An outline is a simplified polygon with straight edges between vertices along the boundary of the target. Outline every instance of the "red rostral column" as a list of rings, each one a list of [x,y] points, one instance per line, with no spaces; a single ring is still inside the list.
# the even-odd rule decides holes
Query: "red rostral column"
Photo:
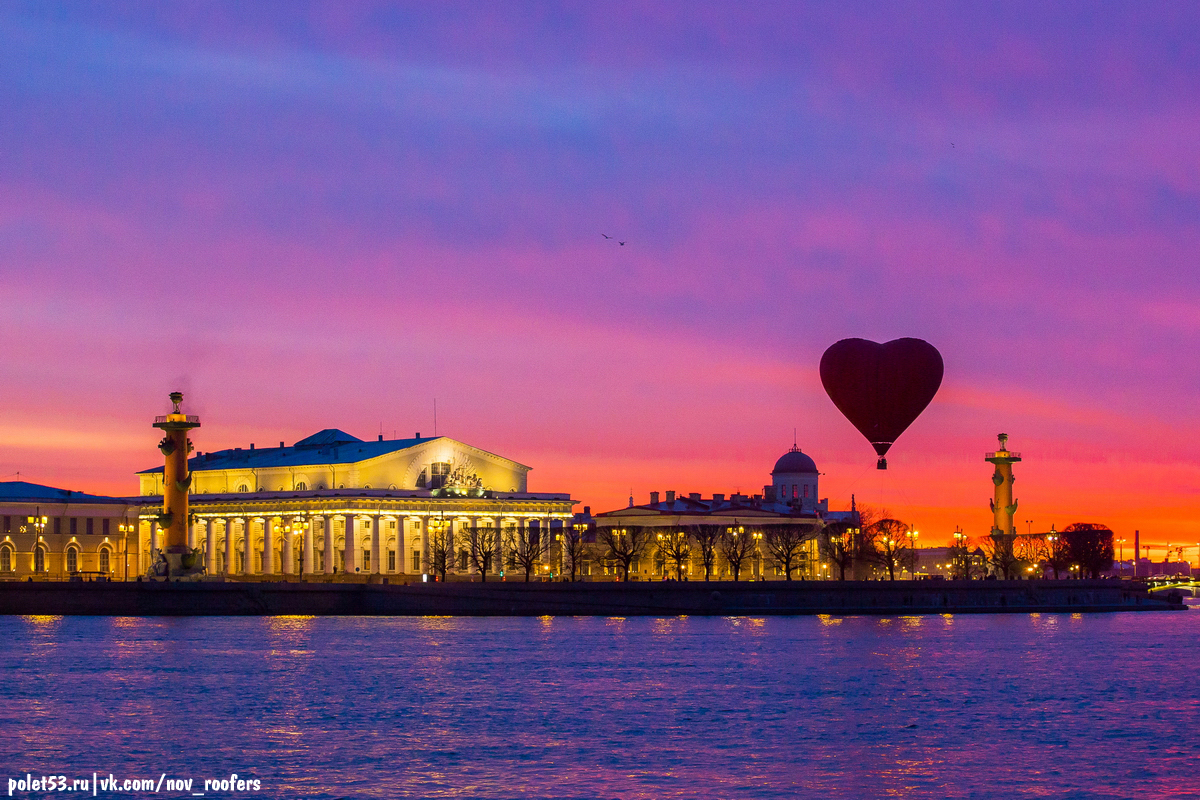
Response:
[[[172,392],[169,397],[174,407],[169,415],[156,417],[153,426],[166,432],[158,447],[165,457],[163,509],[158,521],[164,533],[165,546],[162,550],[167,562],[169,576],[193,575],[199,572],[198,560],[188,546],[189,509],[188,505],[191,477],[188,468],[188,456],[192,449],[192,444],[188,437],[188,430],[200,427],[199,416],[185,415],[179,410],[184,395],[180,392]]]

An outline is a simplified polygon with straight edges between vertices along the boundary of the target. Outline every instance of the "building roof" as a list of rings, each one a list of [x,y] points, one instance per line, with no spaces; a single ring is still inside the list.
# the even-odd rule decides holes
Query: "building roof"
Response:
[[[337,429],[326,429],[304,439],[289,447],[247,449],[237,448],[198,454],[188,460],[188,471],[236,469],[255,469],[353,463],[411,448],[442,437],[427,437],[378,441],[364,441]],[[138,474],[163,473],[164,466],[141,470]]]
[[[796,446],[779,458],[771,474],[800,473],[819,474],[816,465],[812,458],[802,453]]]
[[[113,503],[126,504],[127,500],[115,497],[95,495],[36,484],[23,481],[0,482],[0,502],[89,503]]]

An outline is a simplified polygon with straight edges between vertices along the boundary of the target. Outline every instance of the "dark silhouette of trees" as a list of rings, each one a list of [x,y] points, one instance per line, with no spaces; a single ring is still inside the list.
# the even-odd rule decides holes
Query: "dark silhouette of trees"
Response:
[[[507,528],[505,534],[505,548],[514,566],[523,569],[525,582],[529,582],[532,574],[536,573],[538,566],[541,562],[546,551],[547,530],[534,529],[528,524],[519,524],[513,527]]]
[[[558,539],[559,546],[562,554],[564,569],[571,582],[576,581],[578,573],[582,571],[587,561],[589,549],[585,540],[583,527],[572,525],[564,525]]]
[[[676,575],[676,579],[682,581],[684,568],[691,558],[691,545],[690,538],[684,529],[672,529],[659,529],[655,535],[655,544],[657,553],[664,563],[669,562],[673,564]]]
[[[916,556],[908,536],[909,526],[897,519],[884,518],[872,523],[869,527],[864,529],[864,543],[870,548],[865,555],[888,571],[889,579],[894,581],[897,568],[907,568],[911,573],[915,565]]]
[[[720,543],[726,526],[709,524],[684,525],[684,530],[695,545],[704,569],[704,580],[709,581],[714,570],[717,552]]]
[[[792,572],[799,566],[804,554],[805,543],[812,538],[816,530],[815,525],[786,524],[765,526],[763,530],[763,540],[771,557],[783,570],[787,581],[792,581]]]
[[[742,567],[753,555],[755,548],[754,533],[737,524],[735,519],[734,525],[725,527],[721,534],[718,547],[720,553],[732,572],[734,582],[738,581]]]
[[[853,563],[856,553],[855,538],[856,528],[853,524],[844,522],[830,523],[823,528],[818,537],[818,545],[821,558],[835,565],[839,571],[839,580],[846,581],[846,573]]]
[[[1046,534],[1047,550],[1046,563],[1053,570],[1055,579],[1060,579],[1060,572],[1067,572],[1072,562],[1071,555],[1067,541],[1063,539],[1061,534],[1052,529],[1050,533]]]
[[[428,544],[428,569],[438,580],[445,582],[448,571],[452,564],[454,554],[451,527],[450,523],[440,520],[431,520],[427,530]]]
[[[1015,533],[1007,533],[993,527],[992,533],[983,539],[981,544],[994,575],[1006,579],[1011,579],[1015,573],[1018,557],[1014,550],[1016,538]]]
[[[639,526],[621,527],[603,527],[597,529],[597,540],[605,550],[604,557],[613,562],[622,570],[622,581],[628,581],[631,565],[643,555],[650,538],[649,528]]]
[[[466,551],[471,565],[480,576],[482,582],[486,582],[488,573],[493,570],[496,558],[496,552],[498,545],[498,534],[495,528],[489,527],[470,526],[461,530],[466,540]]]
[[[1086,574],[1093,578],[1098,578],[1101,572],[1111,570],[1114,560],[1114,533],[1105,526],[1091,523],[1075,523],[1064,528],[1060,535],[1071,563],[1078,566],[1081,577]]]

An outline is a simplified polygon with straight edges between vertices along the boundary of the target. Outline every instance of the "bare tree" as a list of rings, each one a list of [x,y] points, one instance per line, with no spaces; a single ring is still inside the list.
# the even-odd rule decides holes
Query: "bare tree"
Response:
[[[720,553],[732,572],[734,582],[738,580],[743,564],[752,557],[755,549],[755,540],[752,532],[748,531],[742,526],[737,525],[735,519],[735,524],[724,529],[721,534],[718,547]]]
[[[683,581],[684,566],[690,561],[691,553],[691,541],[686,531],[682,529],[664,529],[657,532],[655,536],[655,545],[657,554],[663,559],[664,563],[669,562],[674,565],[677,580]]]
[[[578,575],[583,569],[588,559],[589,549],[584,537],[585,526],[580,525],[564,526],[558,538],[565,570],[572,582],[576,581]]]
[[[505,548],[513,565],[523,570],[525,582],[530,581],[532,574],[536,573],[538,566],[541,562],[546,551],[546,531],[533,529],[530,525],[518,525],[507,528],[505,532]]]
[[[915,564],[915,556],[910,539],[907,535],[909,527],[898,519],[884,518],[873,523],[865,532],[870,548],[869,552],[870,558],[888,571],[889,579],[894,581],[897,568],[907,568],[911,571]]]
[[[448,570],[452,566],[453,556],[453,542],[450,524],[439,520],[431,520],[427,530],[428,548],[428,569],[439,580],[445,582]]]
[[[1114,533],[1104,525],[1089,523],[1076,523],[1065,527],[1061,534],[1061,539],[1065,544],[1071,563],[1077,565],[1081,576],[1088,574],[1093,578],[1098,578],[1101,572],[1111,569],[1114,561]]]
[[[1017,534],[1010,532],[1006,533],[997,528],[993,528],[991,535],[983,539],[981,543],[994,575],[1006,579],[1011,579],[1014,573],[1018,559],[1014,549]]]
[[[718,548],[726,526],[709,524],[684,525],[685,531],[691,539],[699,553],[704,570],[704,580],[709,581],[714,570]]]
[[[856,551],[854,538],[855,534],[855,527],[848,523],[833,523],[825,526],[818,537],[818,545],[822,558],[834,564],[839,568],[839,580],[846,581],[846,572],[854,561]]]
[[[649,528],[634,526],[625,528],[605,527],[597,528],[597,540],[605,550],[605,558],[615,563],[622,571],[622,581],[628,581],[631,565],[643,555],[649,540]]]
[[[497,545],[497,531],[491,527],[470,526],[462,531],[466,539],[466,550],[470,564],[481,577],[481,582],[486,582],[487,575],[493,568],[495,561]]]
[[[769,555],[783,570],[787,581],[792,581],[792,573],[800,564],[805,553],[805,545],[814,535],[817,529],[816,525],[803,525],[791,523],[787,524],[765,526],[763,540],[766,544]]]
[[[1052,529],[1046,536],[1048,554],[1046,560],[1047,564],[1054,572],[1055,580],[1060,579],[1061,571],[1068,571],[1071,564],[1071,554],[1068,544],[1061,535]]]

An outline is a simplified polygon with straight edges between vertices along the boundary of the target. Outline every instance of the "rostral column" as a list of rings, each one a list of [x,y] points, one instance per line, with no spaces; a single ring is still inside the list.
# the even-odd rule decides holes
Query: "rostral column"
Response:
[[[161,529],[164,533],[165,546],[161,551],[166,561],[165,568],[161,561],[150,567],[157,577],[199,577],[203,571],[203,562],[188,545],[189,509],[188,505],[191,477],[188,468],[188,456],[193,448],[188,435],[189,430],[200,427],[199,417],[182,413],[179,408],[184,396],[181,392],[172,392],[169,397],[174,407],[169,415],[156,417],[153,427],[161,429],[166,433],[158,445],[165,458],[163,501],[163,509],[158,520]]]

